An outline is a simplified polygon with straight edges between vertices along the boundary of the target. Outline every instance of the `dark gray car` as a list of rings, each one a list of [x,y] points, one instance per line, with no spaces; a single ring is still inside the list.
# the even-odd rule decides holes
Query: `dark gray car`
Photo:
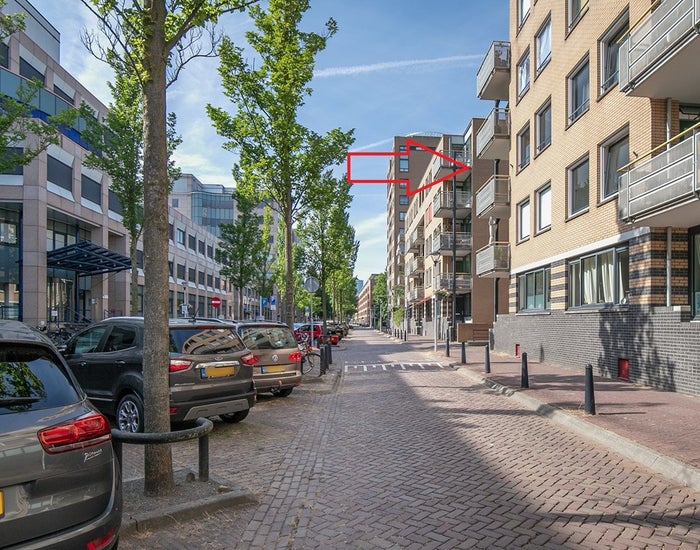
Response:
[[[239,422],[246,417],[256,398],[252,364],[255,358],[244,346],[233,325],[207,320],[170,320],[169,327],[170,350],[169,357],[170,417],[172,422],[190,421],[200,417],[218,416],[226,422]],[[142,372],[143,362],[144,326],[142,317],[115,317],[96,323],[71,338],[62,352],[75,376],[95,406],[107,415],[115,417],[117,425],[123,431],[140,432],[144,430],[143,379]]]
[[[110,421],[92,406],[54,346],[46,337],[24,324],[16,321],[0,321],[0,547],[43,549],[116,548],[122,512],[122,498],[118,464],[113,454]]]

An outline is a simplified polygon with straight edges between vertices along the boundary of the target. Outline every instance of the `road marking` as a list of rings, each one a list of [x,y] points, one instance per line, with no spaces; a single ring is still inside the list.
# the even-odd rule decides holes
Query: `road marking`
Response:
[[[346,363],[343,367],[344,372],[362,372],[366,373],[379,372],[384,372],[398,370],[404,371],[413,370],[439,370],[447,368],[442,363],[438,362],[401,363],[388,362],[386,363],[360,363],[354,364],[350,363]]]

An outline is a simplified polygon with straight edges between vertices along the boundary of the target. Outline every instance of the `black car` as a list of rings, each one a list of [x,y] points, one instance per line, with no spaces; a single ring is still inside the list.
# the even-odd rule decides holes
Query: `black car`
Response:
[[[193,420],[199,417],[219,416],[224,422],[239,422],[247,416],[256,399],[252,365],[256,359],[243,344],[233,325],[206,320],[174,319],[169,322],[170,353],[169,372],[171,421],[175,423]],[[144,429],[143,382],[142,370],[143,364],[144,324],[142,317],[117,317],[98,322],[72,337],[65,346],[63,353],[71,369],[90,399],[102,412],[115,418],[120,430],[140,433]]]
[[[45,336],[25,324],[15,321],[0,321],[0,547],[43,549],[95,548],[106,549],[116,548],[122,515],[122,495],[118,461],[113,454],[110,421],[90,403],[55,347]]]

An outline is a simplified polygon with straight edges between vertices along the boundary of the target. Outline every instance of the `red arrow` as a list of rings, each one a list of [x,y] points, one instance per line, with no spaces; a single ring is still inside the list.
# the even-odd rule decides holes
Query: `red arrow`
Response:
[[[406,151],[400,152],[391,151],[387,152],[347,152],[347,179],[348,183],[376,183],[387,184],[406,183],[407,195],[412,196],[419,192],[470,169],[470,165],[463,163],[436,151],[414,140],[406,138]],[[443,177],[412,190],[410,186],[411,183],[409,179],[353,179],[351,173],[351,161],[352,157],[372,157],[381,156],[392,157],[409,156],[412,149],[412,147],[428,152],[445,160],[457,169]]]

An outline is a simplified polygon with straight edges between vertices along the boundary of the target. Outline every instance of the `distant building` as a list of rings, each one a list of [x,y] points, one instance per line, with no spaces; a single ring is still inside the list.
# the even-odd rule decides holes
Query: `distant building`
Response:
[[[374,326],[375,315],[374,315],[372,303],[374,294],[373,294],[378,274],[372,274],[362,287],[359,293],[356,318],[357,323],[363,326]]]

